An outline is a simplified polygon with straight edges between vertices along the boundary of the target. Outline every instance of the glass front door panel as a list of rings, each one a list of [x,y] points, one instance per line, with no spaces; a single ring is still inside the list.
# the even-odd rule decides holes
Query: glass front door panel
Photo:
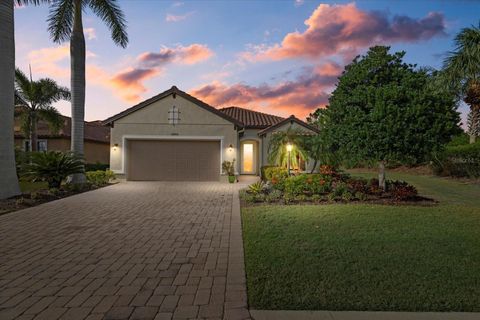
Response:
[[[243,171],[246,173],[252,173],[254,170],[254,151],[253,144],[251,143],[246,143],[244,144],[243,145]]]

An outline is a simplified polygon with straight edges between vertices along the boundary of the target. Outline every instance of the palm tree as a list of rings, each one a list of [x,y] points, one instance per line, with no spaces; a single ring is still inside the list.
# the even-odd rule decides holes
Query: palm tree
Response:
[[[473,26],[469,28],[463,28],[455,38],[455,51],[451,52],[444,61],[444,66],[443,70],[449,85],[455,89],[463,99],[470,107],[471,121],[473,129],[480,127],[480,23],[478,27]],[[470,130],[470,143],[474,143],[478,134],[475,130]]]
[[[273,133],[268,147],[268,159],[270,164],[287,167],[288,157],[287,144],[291,144],[292,148],[290,156],[290,164],[293,168],[298,167],[298,158],[306,160],[309,155],[305,149],[304,132],[298,129],[289,127],[286,131],[281,131]]]
[[[37,124],[40,119],[46,121],[52,131],[57,133],[62,123],[62,118],[60,113],[51,105],[60,100],[70,100],[70,92],[67,88],[59,86],[54,80],[47,78],[41,79],[37,81],[28,78],[21,70],[17,68],[15,74],[15,89],[16,105],[20,107],[19,111],[21,119],[22,130],[25,136],[29,136],[31,151],[37,151]]]
[[[3,180],[0,184],[0,199],[11,197],[19,194],[20,192],[16,171],[14,145],[14,93],[15,61],[14,22],[14,5],[40,4],[42,2],[50,2],[46,0],[8,0],[6,1],[0,1],[0,90],[0,121],[2,121],[0,127],[0,176]]]
[[[70,41],[71,73],[71,89],[72,95],[71,99],[72,133],[71,150],[78,155],[84,155],[84,123],[85,101],[85,70],[86,48],[83,27],[82,16],[84,9],[89,8],[96,15],[107,24],[111,32],[111,36],[114,43],[124,48],[128,45],[128,37],[126,31],[126,22],[123,13],[118,5],[116,0],[56,0],[52,5],[48,20],[49,25],[48,29],[54,42],[59,43]],[[85,181],[85,174],[77,174],[73,176],[71,183],[81,183]]]

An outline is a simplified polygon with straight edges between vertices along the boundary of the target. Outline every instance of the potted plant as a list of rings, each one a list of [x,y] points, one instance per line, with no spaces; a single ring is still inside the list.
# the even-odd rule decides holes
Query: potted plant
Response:
[[[223,161],[222,166],[223,171],[227,174],[229,183],[234,183],[235,181],[235,169],[234,167],[235,159],[231,160],[233,161]]]

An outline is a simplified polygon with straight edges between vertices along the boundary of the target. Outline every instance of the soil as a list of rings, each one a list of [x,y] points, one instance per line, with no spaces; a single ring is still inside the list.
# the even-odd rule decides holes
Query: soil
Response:
[[[94,190],[105,186],[97,187],[99,186],[89,186],[83,188],[80,190],[75,190],[61,189],[54,193],[49,192],[49,190],[41,190],[29,193],[24,193],[18,196],[13,197],[6,199],[0,200],[0,215],[2,215],[11,212],[28,208],[52,201],[68,197],[77,194]],[[105,185],[107,186],[111,184]]]

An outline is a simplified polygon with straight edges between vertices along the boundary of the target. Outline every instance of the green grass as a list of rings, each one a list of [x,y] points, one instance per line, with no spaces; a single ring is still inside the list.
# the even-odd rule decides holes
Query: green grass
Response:
[[[423,195],[432,197],[441,202],[436,206],[429,207],[411,206],[393,206],[358,204],[346,205],[339,204],[312,206],[267,206],[243,208],[242,213],[249,303],[251,308],[258,309],[374,310],[413,311],[480,311],[480,186],[467,184],[433,177],[393,174],[388,178],[405,180],[415,185]]]
[[[48,189],[48,184],[45,182],[36,182],[24,181],[20,181],[19,184],[20,184],[20,188],[22,192],[29,192],[43,190]]]

